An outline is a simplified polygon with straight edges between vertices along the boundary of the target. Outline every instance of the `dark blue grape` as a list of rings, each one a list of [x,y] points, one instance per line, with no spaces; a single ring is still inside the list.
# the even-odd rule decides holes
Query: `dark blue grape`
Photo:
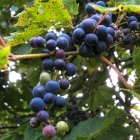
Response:
[[[95,35],[97,34],[92,33],[86,34],[85,38],[84,39],[84,40],[87,45],[92,47],[93,46],[97,45],[98,39],[99,38]]]
[[[43,98],[46,92],[44,87],[40,85],[36,86],[35,86],[32,91],[32,93],[34,97],[38,97]]]
[[[65,57],[65,51],[63,49],[59,49],[55,51],[55,54],[56,58],[60,58],[61,59]]]
[[[45,39],[43,37],[39,36],[37,38],[36,36],[35,42],[35,46],[38,48],[43,48],[45,45]]]
[[[83,44],[80,45],[79,54],[84,57],[91,57],[93,53],[93,52],[92,48],[83,43]]]
[[[52,32],[50,32],[46,34],[46,41],[50,40],[51,39],[56,40],[57,38],[56,34]]]
[[[93,49],[95,54],[99,54],[106,50],[107,48],[106,42],[101,40],[99,41],[98,42],[98,43],[96,47],[94,48]]]
[[[65,61],[62,59],[56,59],[54,63],[55,63],[55,69],[60,70],[64,70],[65,68]]]
[[[62,79],[60,82],[60,88],[66,90],[64,89],[68,89],[69,85],[69,81],[66,79]]]
[[[106,41],[107,45],[112,45],[113,43],[113,39],[112,35],[108,34],[107,37]]]
[[[71,43],[71,38],[69,37],[70,36],[64,33],[61,34],[57,37],[59,38],[60,37],[64,37],[68,39],[70,45]]]
[[[45,106],[45,105],[44,101],[40,98],[38,97],[33,98],[30,102],[30,107],[33,112],[37,112],[43,110]]]
[[[101,24],[107,26],[109,26],[112,22],[112,20],[110,15],[107,15],[104,19]]]
[[[67,38],[65,37],[59,37],[57,40],[57,44],[58,48],[65,50],[66,49],[69,47],[69,42]]]
[[[115,30],[111,27],[107,27],[107,33],[111,35],[113,37],[115,37]]]
[[[47,111],[42,110],[38,112],[36,118],[40,121],[38,122],[42,122],[46,123],[48,121],[49,117],[49,115]]]
[[[134,39],[131,35],[125,35],[123,38],[123,42],[125,45],[129,45],[133,43]]]
[[[58,107],[64,107],[66,103],[66,100],[61,96],[57,96],[59,97],[56,97],[54,104]]]
[[[96,22],[100,22],[99,21],[102,17],[102,15],[98,14],[96,14],[90,17],[91,18],[93,19],[96,20]]]
[[[37,37],[32,37],[29,41],[28,43],[31,47],[36,48],[35,42],[36,38]]]
[[[46,93],[43,99],[45,100],[43,101],[47,104],[54,104],[54,102],[56,98],[56,96],[52,93]]]
[[[47,92],[55,94],[59,92],[60,88],[60,84],[56,81],[55,80],[51,80],[46,83],[45,88]]]
[[[83,30],[87,33],[92,33],[97,23],[96,20],[88,18],[89,19],[85,19],[81,22],[81,26]]]
[[[84,30],[80,28],[76,28],[73,33],[72,36],[72,38],[75,38],[77,40],[83,40],[85,36],[85,31]]]
[[[57,45],[56,41],[52,39],[48,40],[46,43],[46,47],[51,51],[55,50],[55,49]]]
[[[72,76],[75,75],[77,70],[75,65],[72,63],[67,63],[66,66],[66,73],[68,76]]]
[[[106,5],[103,1],[100,1],[96,2],[96,5],[99,5],[103,7],[106,7]]]
[[[43,70],[53,70],[54,66],[54,61],[52,59],[48,58],[47,58],[43,60],[42,63]]]
[[[136,21],[132,21],[131,23],[130,21],[129,28],[134,31],[139,29],[139,23]]]
[[[97,35],[99,39],[103,40],[107,40],[106,39],[108,33],[107,32],[107,28],[103,25],[99,25],[96,30],[96,35]]]
[[[135,16],[131,16],[129,17],[128,18],[127,22],[129,26],[130,22],[134,21],[138,21],[138,20]]]
[[[89,15],[93,14],[97,11],[92,7],[92,4],[94,3],[90,2],[86,4],[85,9],[86,13]]]

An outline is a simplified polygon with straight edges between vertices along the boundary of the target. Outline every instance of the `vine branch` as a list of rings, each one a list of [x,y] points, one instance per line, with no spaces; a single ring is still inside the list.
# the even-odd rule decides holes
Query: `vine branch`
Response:
[[[46,57],[54,55],[54,52],[49,52],[51,53],[45,53],[31,54],[19,55],[15,55],[11,54],[10,53],[9,60],[13,61],[26,59],[39,58]],[[78,54],[78,51],[73,51],[71,52],[67,52],[66,51],[65,56],[74,55]]]
[[[100,56],[100,59],[105,63],[111,67],[118,75],[118,77],[123,84],[127,89],[131,90],[134,88],[130,85],[129,85],[125,79],[117,68],[107,59],[103,56]]]
[[[6,44],[2,37],[0,35],[0,45],[3,45],[1,46],[6,47]]]

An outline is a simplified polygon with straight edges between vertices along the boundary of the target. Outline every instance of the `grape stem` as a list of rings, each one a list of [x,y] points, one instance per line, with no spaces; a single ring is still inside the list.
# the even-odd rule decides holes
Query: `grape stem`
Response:
[[[104,15],[105,16],[101,16],[103,17],[99,20],[94,29],[94,33],[95,32],[97,28],[102,22],[105,18],[110,12],[111,11],[107,11]]]
[[[127,83],[127,82],[120,72],[108,59],[103,56],[100,56],[100,59],[105,63],[111,67],[118,75],[118,77],[123,84],[126,88],[132,91],[133,89],[133,87]]]
[[[26,59],[39,58],[46,57],[54,55],[54,52],[49,52],[51,53],[44,53],[32,54],[18,55],[10,54],[9,59],[9,60],[13,61]],[[66,51],[65,56],[74,55],[78,54],[78,51],[73,51],[71,52],[67,52]]]

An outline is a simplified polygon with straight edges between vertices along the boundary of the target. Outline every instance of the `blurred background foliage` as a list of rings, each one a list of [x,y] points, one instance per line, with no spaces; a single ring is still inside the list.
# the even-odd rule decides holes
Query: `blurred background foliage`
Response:
[[[124,100],[120,97],[120,91],[115,90],[116,86],[115,84],[112,88],[107,86],[106,81],[108,78],[109,73],[106,65],[96,58],[92,60],[78,56],[78,57],[70,59],[70,61],[76,64],[78,68],[78,74],[73,78],[69,81],[72,85],[70,89],[68,90],[69,96],[66,108],[58,110],[54,108],[48,111],[54,122],[54,123],[61,119],[61,114],[64,118],[68,111],[67,108],[73,107],[73,103],[77,105],[81,110],[84,110],[85,114],[85,118],[81,119],[73,118],[68,118],[69,123],[72,130],[62,139],[67,140],[84,140],[88,139],[91,140],[94,138],[97,140],[129,140],[130,136],[137,140],[139,140],[140,138],[137,127],[133,121],[133,119],[128,117],[130,114],[130,110],[133,109],[139,112],[140,111],[136,104],[133,105],[131,101],[133,100],[133,95],[125,91],[123,92]],[[40,59],[31,59],[29,60],[25,60],[14,62],[9,63],[8,71],[4,72],[0,72],[0,140],[39,140],[43,139],[41,133],[41,127],[35,130],[29,127],[28,123],[30,119],[34,114],[30,110],[28,105],[32,97],[32,88],[37,84],[39,80],[39,76],[42,70],[41,65]],[[32,6],[34,1],[28,0],[21,0],[23,1],[15,0],[0,0],[0,27],[1,35],[4,37],[11,36],[9,37],[13,38],[12,33],[16,32],[14,25],[17,21],[17,18],[12,15],[16,15],[20,13],[24,10],[24,5]],[[114,51],[118,51],[118,57],[110,58],[122,72],[126,71],[125,76],[126,79],[134,72],[132,56],[133,49],[126,50],[120,47],[116,47]],[[90,0],[77,0],[77,3],[79,3],[79,13],[73,17],[73,24],[74,26],[83,19],[86,15],[83,9],[85,5]],[[12,54],[24,54],[37,52],[40,50],[34,49],[36,50],[31,49],[27,44],[22,44],[12,49]],[[119,0],[111,0],[107,1],[111,5],[116,5],[125,1]],[[132,4],[136,4],[140,3],[139,0],[128,0],[127,3]],[[16,78],[16,76],[19,77],[17,81],[13,83],[11,79]],[[122,84],[118,81],[118,87],[124,88]],[[55,140],[62,140],[58,136],[52,139]],[[133,84],[139,85],[140,81],[138,80]],[[69,3],[71,0],[65,0],[65,3]],[[86,66],[88,69],[84,69],[80,66]],[[11,78],[13,73],[16,73],[15,77]],[[138,56],[134,59],[139,59],[140,55],[136,55]],[[136,70],[140,62],[137,62]],[[82,92],[84,96],[77,96],[81,94]],[[137,92],[139,92],[139,88],[136,88]],[[136,45],[139,47],[139,41]],[[96,69],[100,66],[100,70]],[[68,33],[72,30],[67,30]],[[102,114],[105,116],[101,118]],[[126,62],[124,64],[120,62]]]

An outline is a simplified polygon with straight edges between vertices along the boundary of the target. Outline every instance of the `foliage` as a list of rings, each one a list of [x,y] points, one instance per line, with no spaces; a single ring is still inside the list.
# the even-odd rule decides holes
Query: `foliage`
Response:
[[[119,68],[122,73],[126,70],[125,78],[129,80],[130,74],[136,71],[134,78],[135,91],[130,91],[124,88],[120,81],[117,84],[117,86],[112,84],[108,74],[109,67],[103,64],[99,56],[94,56],[90,58],[87,58],[79,56],[72,56],[66,57],[66,62],[71,62],[77,65],[77,75],[69,79],[71,86],[70,88],[62,93],[60,94],[64,95],[68,92],[68,100],[66,108],[60,109],[53,107],[47,108],[49,113],[51,116],[51,123],[55,125],[67,111],[67,108],[72,106],[73,103],[76,99],[76,104],[85,114],[86,118],[82,121],[75,124],[70,120],[64,119],[69,122],[70,130],[65,136],[62,135],[52,138],[52,140],[109,140],[128,140],[131,134],[135,139],[139,140],[140,138],[137,127],[129,111],[132,109],[139,112],[138,104],[132,104],[134,97],[140,100],[139,91],[139,87],[140,83],[139,79],[140,75],[140,52],[139,39],[134,48],[130,46],[129,52],[123,48],[123,46],[117,44],[112,50],[119,56],[117,57],[110,57],[111,52],[103,54],[109,57],[111,62],[115,64]],[[11,52],[16,55],[35,53],[40,52],[40,49],[34,48],[36,49],[31,48],[27,43],[30,38],[34,36],[41,35],[44,37],[46,32],[51,28],[54,28],[60,31],[62,27],[67,32],[71,33],[74,24],[78,24],[86,15],[83,10],[83,8],[87,1],[85,1],[81,4],[77,4],[77,0],[35,0],[34,2],[30,0],[16,1],[2,0],[0,3],[0,9],[6,7],[8,8],[1,10],[2,15],[0,15],[0,23],[4,22],[7,26],[0,26],[1,32],[7,42],[12,46],[17,46],[11,48]],[[0,72],[0,129],[1,140],[44,140],[41,131],[43,126],[36,128],[29,127],[29,120],[34,115],[29,108],[29,103],[32,97],[32,90],[39,82],[39,76],[42,70],[41,61],[40,59],[28,59],[14,62],[14,64],[9,63],[8,70],[10,71]],[[108,8],[101,8],[100,6],[94,5],[92,6],[102,12],[117,9],[119,4],[124,4],[126,12],[135,12],[139,14],[139,1],[133,1],[129,0],[125,3],[133,5],[125,5],[122,0],[116,1],[109,0],[107,4],[116,7],[112,9]],[[7,64],[10,51],[10,47],[0,48],[0,68]],[[13,71],[20,74],[21,78],[15,82],[11,82],[9,77]],[[15,9],[16,16],[11,16],[10,9],[11,8]],[[58,74],[54,71],[51,75],[57,79]],[[125,99],[120,100],[120,91],[123,95]],[[110,80],[111,86],[106,83]],[[118,20],[120,16],[118,13]],[[12,22],[9,23],[10,18]],[[125,64],[121,63],[125,61]]]

